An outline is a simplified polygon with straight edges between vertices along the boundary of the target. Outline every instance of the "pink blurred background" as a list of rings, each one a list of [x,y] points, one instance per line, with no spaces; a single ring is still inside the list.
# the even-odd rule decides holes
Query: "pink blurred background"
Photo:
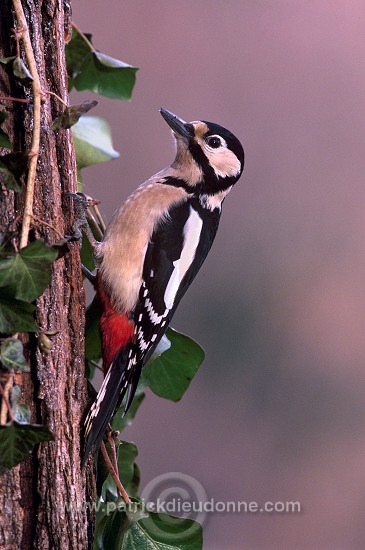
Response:
[[[225,125],[241,139],[246,153],[245,174],[225,202],[220,231],[209,257],[177,313],[172,326],[196,338],[207,351],[206,361],[180,404],[173,404],[149,394],[132,427],[125,432],[125,438],[137,442],[143,487],[157,475],[178,470],[198,479],[210,498],[221,501],[301,501],[300,514],[220,513],[210,515],[204,527],[204,548],[211,550],[230,549],[363,549],[365,536],[365,213],[365,3],[361,0],[236,0],[220,1],[178,0],[106,2],[73,1],[74,20],[85,32],[92,32],[95,46],[103,52],[140,67],[131,103],[102,99],[93,114],[104,117],[111,123],[115,148],[122,153],[118,160],[83,171],[86,192],[102,200],[101,209],[106,219],[137,185],[173,160],[172,138],[158,111],[161,105],[188,120],[205,119]],[[73,101],[86,97],[94,99],[91,94],[73,94]]]

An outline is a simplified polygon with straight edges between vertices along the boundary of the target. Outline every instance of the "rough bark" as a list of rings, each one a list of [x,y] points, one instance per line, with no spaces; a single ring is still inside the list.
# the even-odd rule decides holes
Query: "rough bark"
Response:
[[[43,330],[57,330],[51,351],[47,354],[40,350],[35,336],[31,336],[26,344],[32,374],[17,375],[17,382],[22,386],[22,400],[32,410],[32,422],[48,425],[54,434],[56,441],[40,445],[30,458],[0,478],[0,548],[83,549],[92,548],[92,513],[87,505],[95,499],[94,478],[88,471],[86,479],[80,465],[80,431],[87,401],[87,389],[84,374],[84,322],[85,304],[79,257],[79,244],[74,244],[65,256],[54,263],[52,283],[37,302],[37,322]],[[52,91],[67,101],[67,79],[64,56],[65,36],[70,36],[70,11],[68,3],[60,0],[22,0],[27,19],[45,100],[42,109],[41,139],[35,191],[34,215],[54,227],[62,234],[68,233],[73,218],[65,209],[64,192],[77,190],[75,160],[70,130],[51,131],[52,119],[64,109],[59,101],[45,92]],[[29,148],[32,128],[32,105],[6,103],[6,110],[10,113],[6,128],[11,136],[16,150]],[[5,0],[1,6],[0,57],[14,55],[15,46],[10,29],[15,26],[10,0]],[[22,211],[23,195],[3,190],[0,195],[0,230],[6,229]],[[0,69],[1,95],[13,95],[31,99],[31,92],[10,81],[4,71]],[[35,237],[54,243],[58,237],[53,230],[34,221]]]

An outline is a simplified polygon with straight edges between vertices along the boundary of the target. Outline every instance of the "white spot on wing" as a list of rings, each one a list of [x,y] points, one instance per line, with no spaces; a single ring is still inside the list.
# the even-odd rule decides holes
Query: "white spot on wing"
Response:
[[[164,300],[167,308],[172,309],[179,286],[184,276],[193,262],[200,238],[203,222],[197,211],[190,207],[190,213],[183,230],[184,240],[180,258],[173,262],[174,268],[164,294]]]
[[[139,343],[139,347],[141,351],[142,352],[143,352],[148,348],[149,344],[149,343],[145,341],[142,329],[141,327],[138,332],[138,336],[137,336]]]
[[[146,298],[145,302],[145,306],[150,318],[151,322],[156,325],[159,325],[164,317],[168,314],[168,309],[166,309],[164,313],[162,315],[158,315],[158,314],[154,309],[153,305],[150,299]]]

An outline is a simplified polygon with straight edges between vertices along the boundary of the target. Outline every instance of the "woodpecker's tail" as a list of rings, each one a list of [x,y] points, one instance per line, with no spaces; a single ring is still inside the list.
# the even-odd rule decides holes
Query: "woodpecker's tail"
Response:
[[[98,449],[105,431],[116,409],[122,402],[128,390],[128,397],[124,412],[126,413],[131,403],[137,387],[141,371],[141,367],[131,360],[133,347],[133,344],[120,350],[114,360],[105,378],[96,398],[86,418],[84,435],[85,437],[85,446],[83,460],[82,464],[84,465],[90,452],[93,448]]]
[[[138,373],[137,361],[132,359],[135,338],[134,329],[134,323],[129,318],[129,312],[121,313],[116,311],[112,305],[108,294],[104,289],[98,276],[97,281],[97,296],[100,318],[100,329],[102,344],[103,365],[105,378],[96,398],[86,418],[84,434],[85,440],[85,449],[83,459],[83,465],[93,447],[98,448],[105,431],[113,415],[115,410],[122,401],[130,384],[132,389],[138,385],[139,374],[137,374],[137,383],[134,382],[134,372]],[[131,402],[128,395],[128,407]]]

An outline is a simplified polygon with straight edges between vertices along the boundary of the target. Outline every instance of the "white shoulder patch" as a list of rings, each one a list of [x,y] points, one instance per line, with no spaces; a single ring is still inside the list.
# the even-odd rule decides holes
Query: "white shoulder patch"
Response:
[[[199,243],[203,222],[197,211],[190,207],[190,213],[183,230],[184,241],[180,258],[173,262],[174,268],[164,294],[164,300],[167,308],[172,309],[178,289],[182,280],[192,263]]]

